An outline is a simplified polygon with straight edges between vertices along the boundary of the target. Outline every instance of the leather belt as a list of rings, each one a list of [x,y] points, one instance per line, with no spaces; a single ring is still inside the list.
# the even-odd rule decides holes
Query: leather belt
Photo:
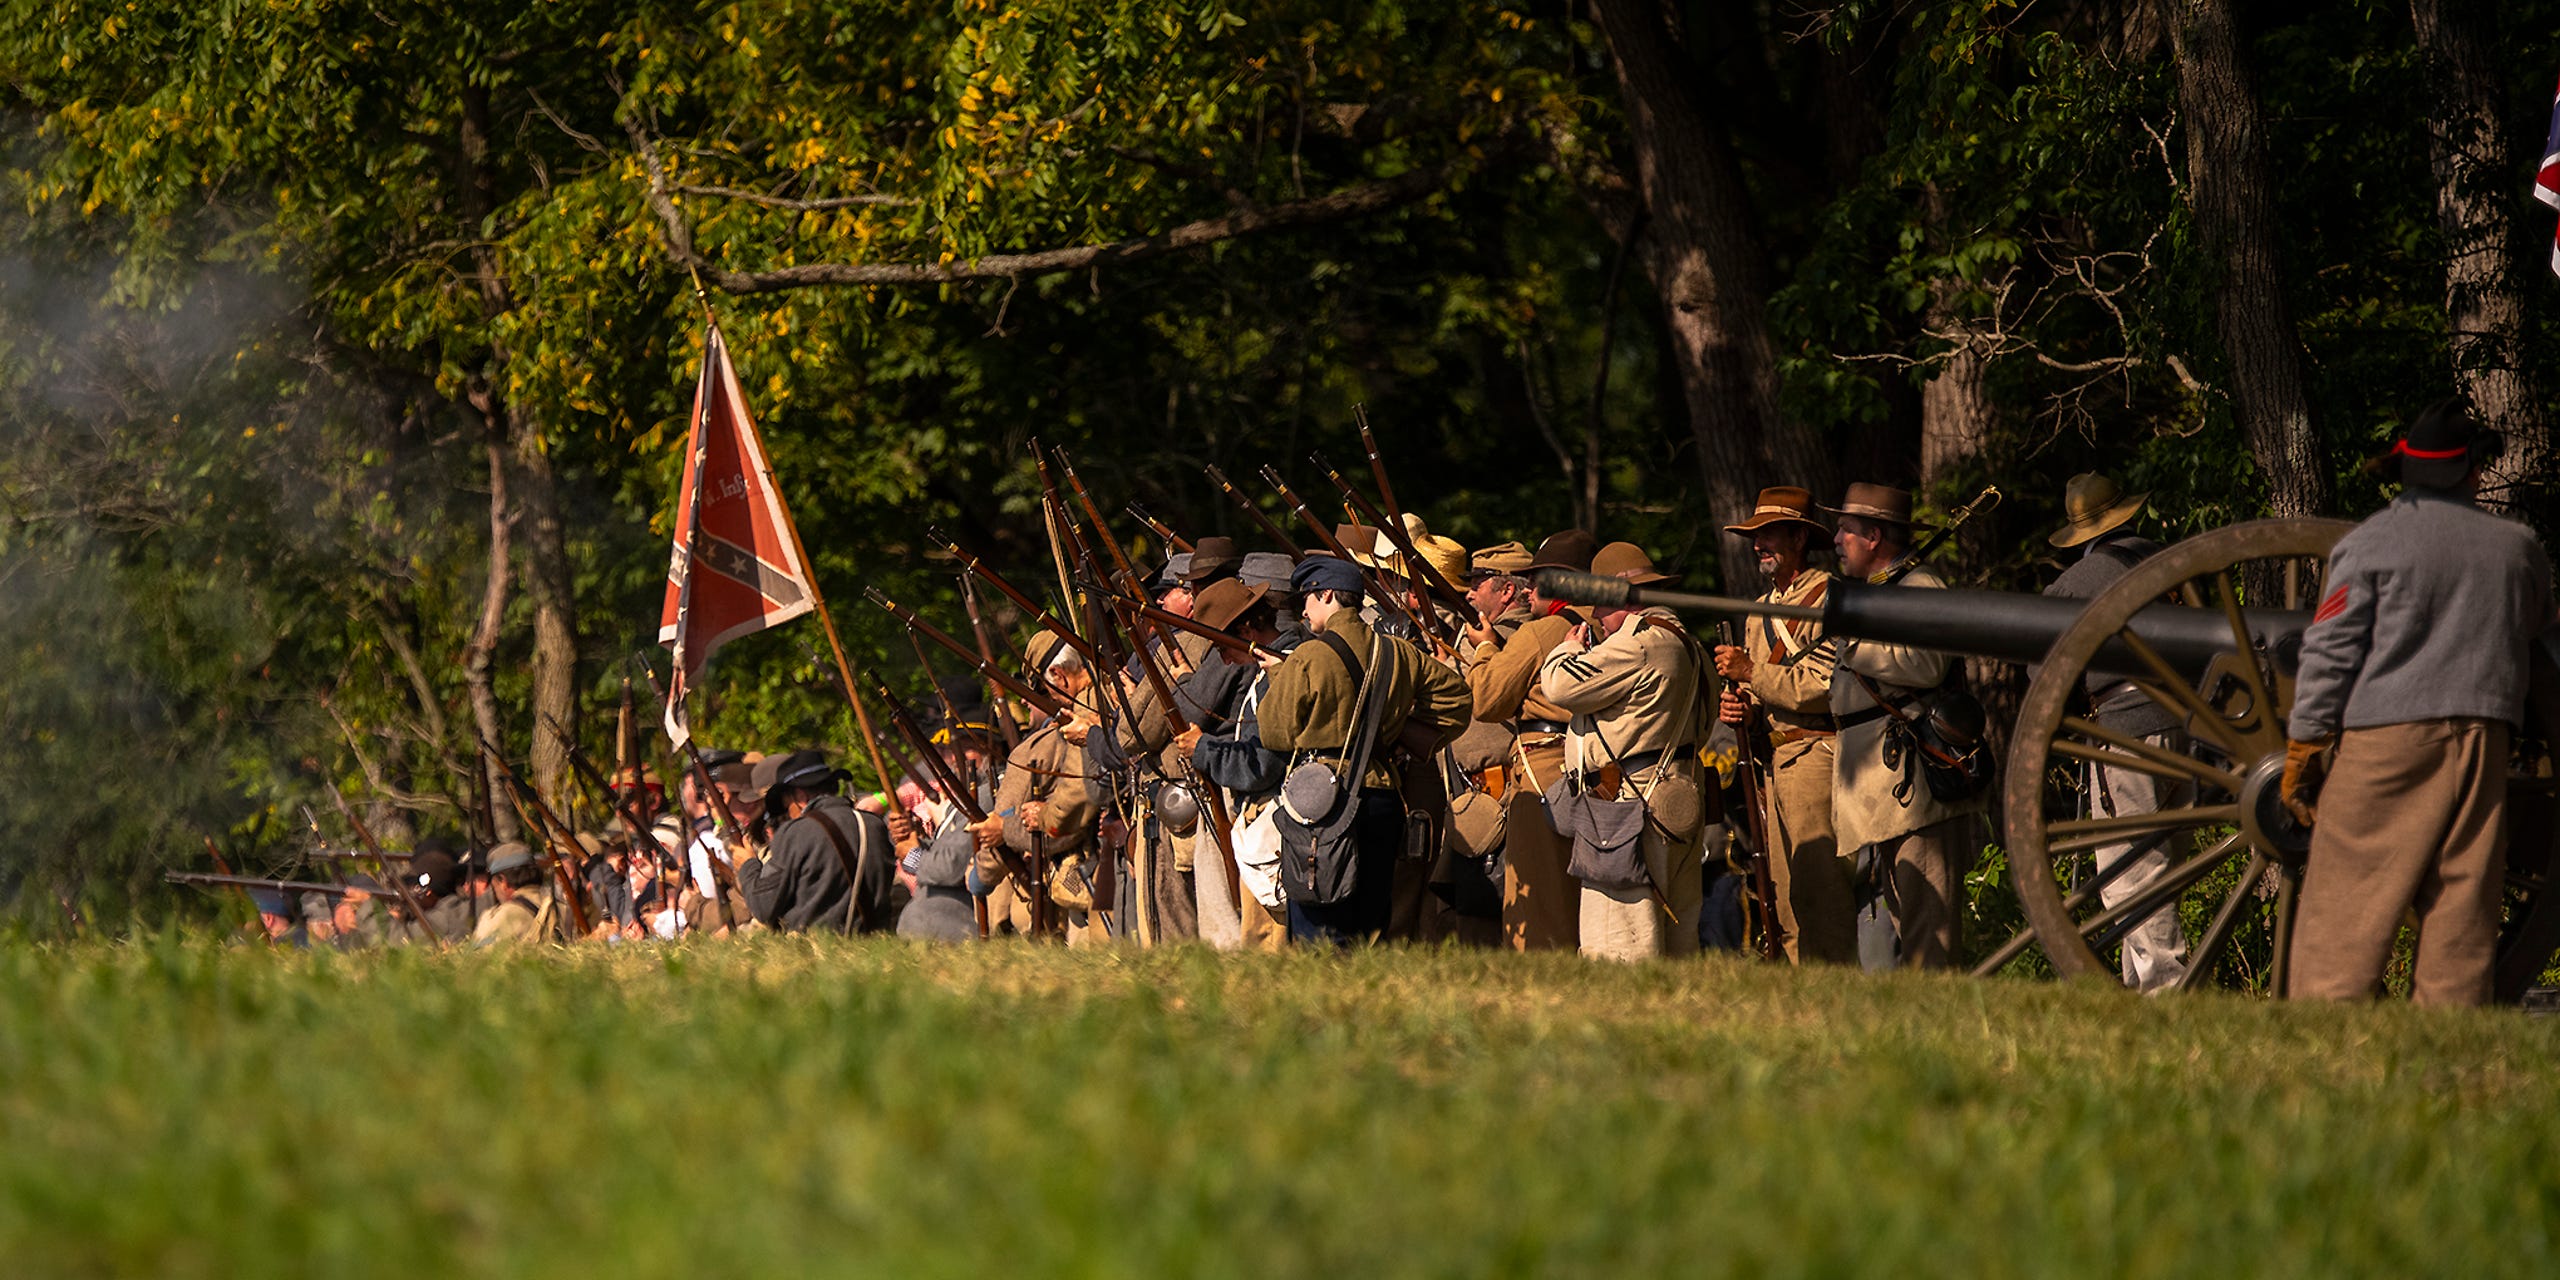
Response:
[[[1518,721],[1520,733],[1539,733],[1562,734],[1568,732],[1569,726],[1568,722],[1531,718],[1523,718]]]
[[[1906,712],[1917,700],[1915,696],[1907,695],[1888,699],[1883,703],[1844,716],[1834,715],[1831,720],[1834,731],[1840,731],[1880,719],[1888,715],[1888,708]]]
[[[1775,729],[1770,736],[1773,745],[1782,746],[1808,740],[1836,737],[1836,731],[1829,728],[1807,726]]]
[[[1652,768],[1664,762],[1666,758],[1675,760],[1692,748],[1684,744],[1678,747],[1641,752],[1604,763],[1600,767],[1586,768],[1584,772],[1586,779],[1598,776],[1600,769],[1612,764],[1616,765],[1623,775],[1632,775]]]

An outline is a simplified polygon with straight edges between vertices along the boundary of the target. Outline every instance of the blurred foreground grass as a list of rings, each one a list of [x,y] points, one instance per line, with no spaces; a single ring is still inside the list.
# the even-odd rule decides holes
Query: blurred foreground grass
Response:
[[[2512,1014],[2280,1007],[2224,996],[2160,1001],[2016,982],[1784,972],[1728,960],[1622,970],[1551,957],[1422,952],[1248,957],[770,940],[686,949],[348,957],[164,941],[64,949],[0,947],[0,1254],[10,1275],[1322,1275],[2109,1275],[2553,1274],[2560,1271],[2560,1025]]]

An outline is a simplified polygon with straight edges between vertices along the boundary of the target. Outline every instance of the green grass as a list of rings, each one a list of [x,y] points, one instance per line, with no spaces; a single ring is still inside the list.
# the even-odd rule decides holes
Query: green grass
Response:
[[[2511,1014],[2286,1006],[2220,996],[2144,1002],[2113,991],[1933,977],[1799,974],[1721,960],[1622,970],[1560,958],[1430,952],[1264,957],[801,942],[519,955],[300,955],[163,940],[117,946],[0,948],[0,1255],[11,1275],[1315,1275],[2139,1276],[2552,1274],[2560,1270],[2560,1026]]]

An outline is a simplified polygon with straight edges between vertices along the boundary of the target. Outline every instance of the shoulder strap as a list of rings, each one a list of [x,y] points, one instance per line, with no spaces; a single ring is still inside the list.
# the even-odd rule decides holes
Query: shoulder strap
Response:
[[[1360,685],[1364,677],[1364,667],[1347,640],[1337,633],[1330,631],[1320,632],[1317,638],[1335,653],[1343,664],[1355,688]]]
[[[857,931],[868,926],[869,918],[863,903],[863,871],[867,866],[868,844],[867,833],[857,853],[837,823],[818,806],[812,805],[803,815],[815,820],[828,836],[849,879],[848,925]]]

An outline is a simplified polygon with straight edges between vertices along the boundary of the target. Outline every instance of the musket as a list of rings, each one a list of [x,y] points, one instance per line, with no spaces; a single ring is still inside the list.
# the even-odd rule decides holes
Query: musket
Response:
[[[1869,580],[1880,584],[1893,581],[1925,562],[1926,558],[1951,538],[1977,514],[1997,507],[2004,496],[1995,485],[1986,485],[1971,501],[1955,511],[1921,543],[1883,573]]]
[[[1769,839],[1759,756],[1754,743],[1754,717],[1747,714],[1744,724],[1735,726],[1738,747],[1737,778],[1745,809],[1744,834],[1755,855],[1750,880],[1761,923],[1759,954],[1764,960],[1783,960],[1789,936],[1778,920],[1772,861],[1779,854]],[[1727,618],[1714,624],[1719,647],[1737,647],[1741,641],[1733,622]]]
[[[994,664],[991,658],[973,653],[970,649],[888,597],[876,587],[865,586],[865,596],[906,625],[912,635],[920,635],[971,664],[977,672],[1001,690],[1037,709],[1052,715],[1060,714],[1064,704],[1055,698],[1012,676]]]
[[[715,828],[721,835],[725,849],[734,857],[745,848],[745,834],[729,811],[726,794],[716,783],[697,741],[688,733],[684,746],[691,767],[695,774],[697,789],[714,818]],[[716,905],[722,929],[735,931],[735,915],[728,902],[727,887],[720,875],[722,858],[710,857],[708,861],[713,870]],[[666,701],[665,691],[655,673],[654,667],[640,654],[633,654],[633,661],[637,662],[655,702],[663,706]]]
[[[1204,471],[1208,478],[1239,505],[1268,538],[1288,554],[1293,561],[1303,559],[1306,553],[1248,497],[1235,487],[1216,465],[1205,465]]]
[[[946,550],[969,572],[987,583],[1041,627],[1056,633],[1074,650],[1089,661],[1099,661],[1101,656],[1098,650],[1066,623],[1054,616],[1016,588],[974,554],[968,552],[936,528],[929,526],[926,532],[928,539]]]
[[[229,887],[244,890],[264,890],[280,893],[308,892],[341,897],[358,892],[378,896],[380,891],[359,886],[292,881],[227,874],[180,872],[165,872],[165,879],[169,883],[202,887]]]
[[[228,876],[233,870],[217,845],[209,835],[202,835],[201,839],[217,873]],[[260,935],[272,946],[275,942],[273,935],[266,933],[262,922],[258,922]],[[245,899],[249,898],[248,890],[242,889],[241,896]],[[251,904],[254,910],[256,905],[252,899]]]
[[[997,669],[991,635],[978,604],[974,579],[964,571],[957,575],[958,587],[977,644],[979,669],[982,675]],[[990,677],[990,682],[994,687],[994,707],[1008,754],[1019,745],[1019,729],[1007,701],[1009,691]]]
[[[317,823],[316,816],[306,804],[299,807],[307,828],[324,850],[327,846],[328,838]],[[374,896],[388,898],[392,896],[388,888],[378,885],[364,891]],[[332,866],[331,873],[339,878],[340,884],[346,884],[345,873]],[[397,900],[406,905],[407,900],[404,894]],[[386,879],[390,878],[385,867]]]
[[[1107,601],[1125,612],[1136,613],[1152,623],[1197,635],[1220,649],[1243,653],[1252,658],[1283,656],[1253,644],[1231,633],[1138,599],[1111,593]]]
[[[621,818],[636,844],[644,839],[657,855],[652,864],[653,868],[678,867],[689,873],[680,851],[669,851],[653,825],[644,824],[637,806],[605,780],[576,738],[546,712],[545,717],[566,747],[571,768],[588,789],[596,793],[607,807]],[[719,879],[720,863],[713,859],[715,888]],[[653,882],[658,883],[663,894],[663,882],[653,873]]]
[[[913,719],[883,686],[880,691],[895,733],[906,738],[932,774],[938,786],[972,827],[989,816],[977,801],[975,793],[956,776]],[[1025,897],[1037,907],[1042,891],[1021,855],[1002,844],[1000,837],[995,847],[996,856],[1022,887]],[[985,896],[973,894],[973,913],[982,938],[989,932]]]
[[[1434,584],[1440,582],[1438,574],[1425,563],[1400,520],[1387,517],[1367,501],[1342,475],[1319,455],[1311,452],[1310,460],[1336,486],[1358,517],[1377,526],[1395,547],[1403,564],[1405,580],[1413,589],[1418,607],[1405,611],[1424,640],[1443,653],[1451,651],[1451,644],[1431,603],[1435,593]],[[1454,596],[1463,607],[1465,597],[1442,584],[1438,590]]]
[[[1043,494],[1042,506],[1045,532],[1050,545],[1060,593],[1060,606],[1073,618],[1078,602],[1070,581],[1070,558],[1059,524],[1067,518],[1064,503],[1051,474],[1048,458],[1035,438],[1031,445]]]
[[[1362,565],[1349,549],[1342,544],[1332,531],[1307,505],[1274,467],[1267,465],[1261,469],[1261,476],[1272,485],[1282,499],[1316,535],[1325,550],[1360,569],[1363,574],[1384,584],[1383,572]],[[1423,622],[1405,607],[1394,591],[1380,590],[1374,593],[1380,606],[1406,619],[1414,625],[1418,633],[1428,635]]]
[[[593,920],[586,908],[583,889],[562,846],[564,842],[575,847],[569,831],[538,794],[521,777],[491,743],[482,738],[481,746],[498,768],[508,790],[511,802],[527,825],[533,828],[543,845],[559,891],[563,896],[579,941],[592,932]]]
[[[337,808],[375,861],[384,881],[394,887],[398,898],[416,927],[435,939],[440,949],[450,945],[451,940],[446,938],[428,921],[424,909],[415,896],[407,874],[393,872],[390,859],[367,826],[356,814],[333,782],[330,791]]]
[[[1192,542],[1182,537],[1164,522],[1156,518],[1138,503],[1131,502],[1125,505],[1126,511],[1153,531],[1174,553],[1190,553],[1196,549]]]
[[[1133,594],[1144,595],[1146,581],[1138,575],[1119,542],[1110,532],[1098,507],[1081,481],[1064,449],[1053,450],[1069,487],[1085,512],[1095,538],[1108,549],[1112,564]]]
[[[1388,516],[1400,523],[1402,512],[1388,478],[1379,449],[1365,411],[1365,402],[1355,402],[1352,413],[1363,443],[1373,478]]]

